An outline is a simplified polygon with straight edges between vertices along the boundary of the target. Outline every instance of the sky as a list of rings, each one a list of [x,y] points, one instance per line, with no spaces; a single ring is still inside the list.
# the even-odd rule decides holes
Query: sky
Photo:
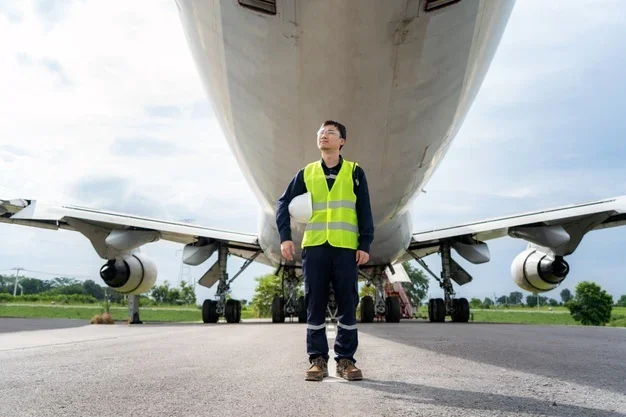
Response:
[[[0,115],[0,198],[30,198],[79,205],[256,234],[260,209],[222,134],[203,89],[184,36],[174,1],[39,1],[0,2]],[[415,231],[626,194],[624,97],[626,92],[621,62],[626,42],[625,11],[620,1],[596,1],[591,8],[586,1],[553,2],[518,0],[484,83],[446,157],[412,208]],[[17,266],[29,269],[28,276],[46,279],[59,275],[99,281],[99,270],[103,263],[84,236],[68,231],[51,231],[0,224],[0,275]],[[626,229],[618,228],[588,233],[574,254],[566,258],[572,271],[561,287],[543,295],[557,299],[563,287],[573,290],[578,281],[594,280],[616,298],[626,293]],[[457,289],[458,296],[488,298],[519,290],[510,277],[510,262],[527,246],[523,241],[507,238],[489,242],[491,262],[476,266],[452,255],[474,278],[473,282]],[[181,268],[181,245],[160,240],[141,249],[156,262],[159,270],[158,284],[166,280],[176,285],[180,276],[197,281],[213,262],[213,258],[200,266]],[[257,277],[273,269],[254,263],[232,284],[233,297],[251,300]],[[231,256],[228,271],[233,276],[244,262]],[[424,259],[437,274],[441,269],[438,255]],[[198,285],[196,293],[200,302],[214,293]],[[437,283],[431,280],[430,298],[442,296]]]

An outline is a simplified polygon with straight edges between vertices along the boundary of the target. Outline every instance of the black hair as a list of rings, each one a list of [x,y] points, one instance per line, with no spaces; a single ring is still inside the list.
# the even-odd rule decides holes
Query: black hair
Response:
[[[347,141],[347,134],[346,127],[342,124],[336,121],[332,120],[328,120],[323,123],[323,126],[333,125],[334,126],[338,129],[339,129],[340,137]],[[344,145],[340,145],[340,151],[343,146]]]

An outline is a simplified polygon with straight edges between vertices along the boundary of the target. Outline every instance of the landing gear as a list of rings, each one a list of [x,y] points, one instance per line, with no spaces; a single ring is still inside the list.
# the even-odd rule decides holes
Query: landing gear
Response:
[[[219,249],[218,260],[205,275],[201,279],[202,282],[206,278],[209,288],[217,281],[218,285],[214,300],[207,299],[203,302],[202,311],[202,318],[204,323],[217,323],[222,316],[225,318],[227,323],[239,323],[241,320],[241,301],[226,298],[230,291],[230,285],[252,262],[260,253],[260,251],[247,260],[241,268],[233,278],[229,280],[227,269],[228,246],[220,244]]]
[[[139,295],[128,295],[129,320],[129,324],[144,324],[140,319],[139,312]]]
[[[442,269],[441,278],[436,276],[419,257],[409,252],[420,264],[425,269],[438,281],[440,286],[444,291],[444,298],[429,299],[429,322],[445,322],[445,317],[450,316],[453,322],[468,322],[470,317],[470,310],[467,298],[455,298],[455,294],[452,283],[453,278],[462,284],[471,280],[471,277],[457,264],[451,259],[450,246],[448,243],[443,243],[440,248],[442,264]],[[455,274],[460,275],[455,278]],[[469,276],[469,280],[465,279]]]
[[[400,321],[401,315],[401,309],[400,300],[397,296],[386,297],[385,303],[386,305],[386,309],[385,316],[386,322],[390,322],[397,323]]]
[[[385,280],[382,268],[377,268],[371,276],[361,273],[367,280],[366,285],[369,286],[373,285],[375,289],[375,294],[373,298],[370,296],[364,296],[361,300],[360,305],[361,323],[372,323],[375,318],[385,318],[386,322],[398,323],[402,317],[401,308],[401,303],[399,297],[395,296],[386,296],[384,284]]]
[[[296,275],[296,268],[291,266],[282,266],[282,282],[283,296],[274,296],[272,303],[271,310],[273,323],[284,323],[287,317],[297,317],[299,323],[306,323],[306,308],[303,296],[298,297],[297,291],[302,277]]]
[[[374,299],[370,296],[364,296],[361,300],[360,306],[361,318],[361,323],[372,323],[374,319],[375,315]]]

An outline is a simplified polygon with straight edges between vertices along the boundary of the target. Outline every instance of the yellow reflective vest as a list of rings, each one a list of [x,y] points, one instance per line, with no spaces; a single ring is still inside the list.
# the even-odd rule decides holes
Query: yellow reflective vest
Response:
[[[358,249],[358,226],[356,208],[356,196],[354,192],[352,174],[357,164],[344,159],[341,167],[331,190],[329,191],[327,182],[320,160],[307,165],[304,170],[304,179],[307,191],[311,193],[313,207],[312,216],[306,227],[303,238],[302,247],[315,246],[321,245],[328,241],[332,247]]]

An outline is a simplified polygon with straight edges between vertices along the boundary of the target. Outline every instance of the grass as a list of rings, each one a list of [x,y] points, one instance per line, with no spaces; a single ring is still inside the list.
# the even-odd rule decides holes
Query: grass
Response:
[[[503,323],[549,325],[579,325],[571,316],[565,307],[554,307],[550,312],[546,306],[539,309],[524,307],[516,307],[509,309],[472,309],[470,321],[481,323]],[[41,303],[21,304],[0,303],[0,317],[53,318],[62,318],[86,320],[98,320],[94,317],[104,314],[104,306],[90,304],[74,305],[53,305]],[[157,307],[140,307],[141,320],[148,322],[202,322],[202,316],[201,309],[192,307],[161,306]],[[607,326],[618,327],[626,327],[626,307],[613,307],[611,321]],[[112,319],[116,321],[125,321],[128,317],[128,307],[111,306],[109,311]],[[242,308],[242,319],[248,319],[256,317],[250,305]],[[425,307],[419,309],[418,318],[427,319],[429,310]]]
[[[471,309],[471,314],[470,321],[478,323],[505,323],[520,324],[543,325],[581,325],[571,317],[568,309],[564,307],[553,307],[551,312],[547,307],[536,308],[522,307],[515,307],[510,309]],[[612,311],[611,322],[606,326],[617,327],[626,327],[626,307],[613,307]],[[428,307],[420,309],[418,317],[428,319]]]
[[[48,305],[22,305],[0,304],[0,317],[43,318],[52,318],[79,319],[89,321],[96,316],[104,313],[104,307],[95,305],[62,306]],[[200,309],[194,308],[159,307],[155,308],[147,307],[141,307],[140,313],[141,320],[147,322],[202,322],[202,313]],[[128,319],[128,311],[127,307],[110,307],[109,311],[112,319],[116,321],[124,321]],[[251,309],[244,307],[242,310],[242,319],[253,318],[253,313]]]

